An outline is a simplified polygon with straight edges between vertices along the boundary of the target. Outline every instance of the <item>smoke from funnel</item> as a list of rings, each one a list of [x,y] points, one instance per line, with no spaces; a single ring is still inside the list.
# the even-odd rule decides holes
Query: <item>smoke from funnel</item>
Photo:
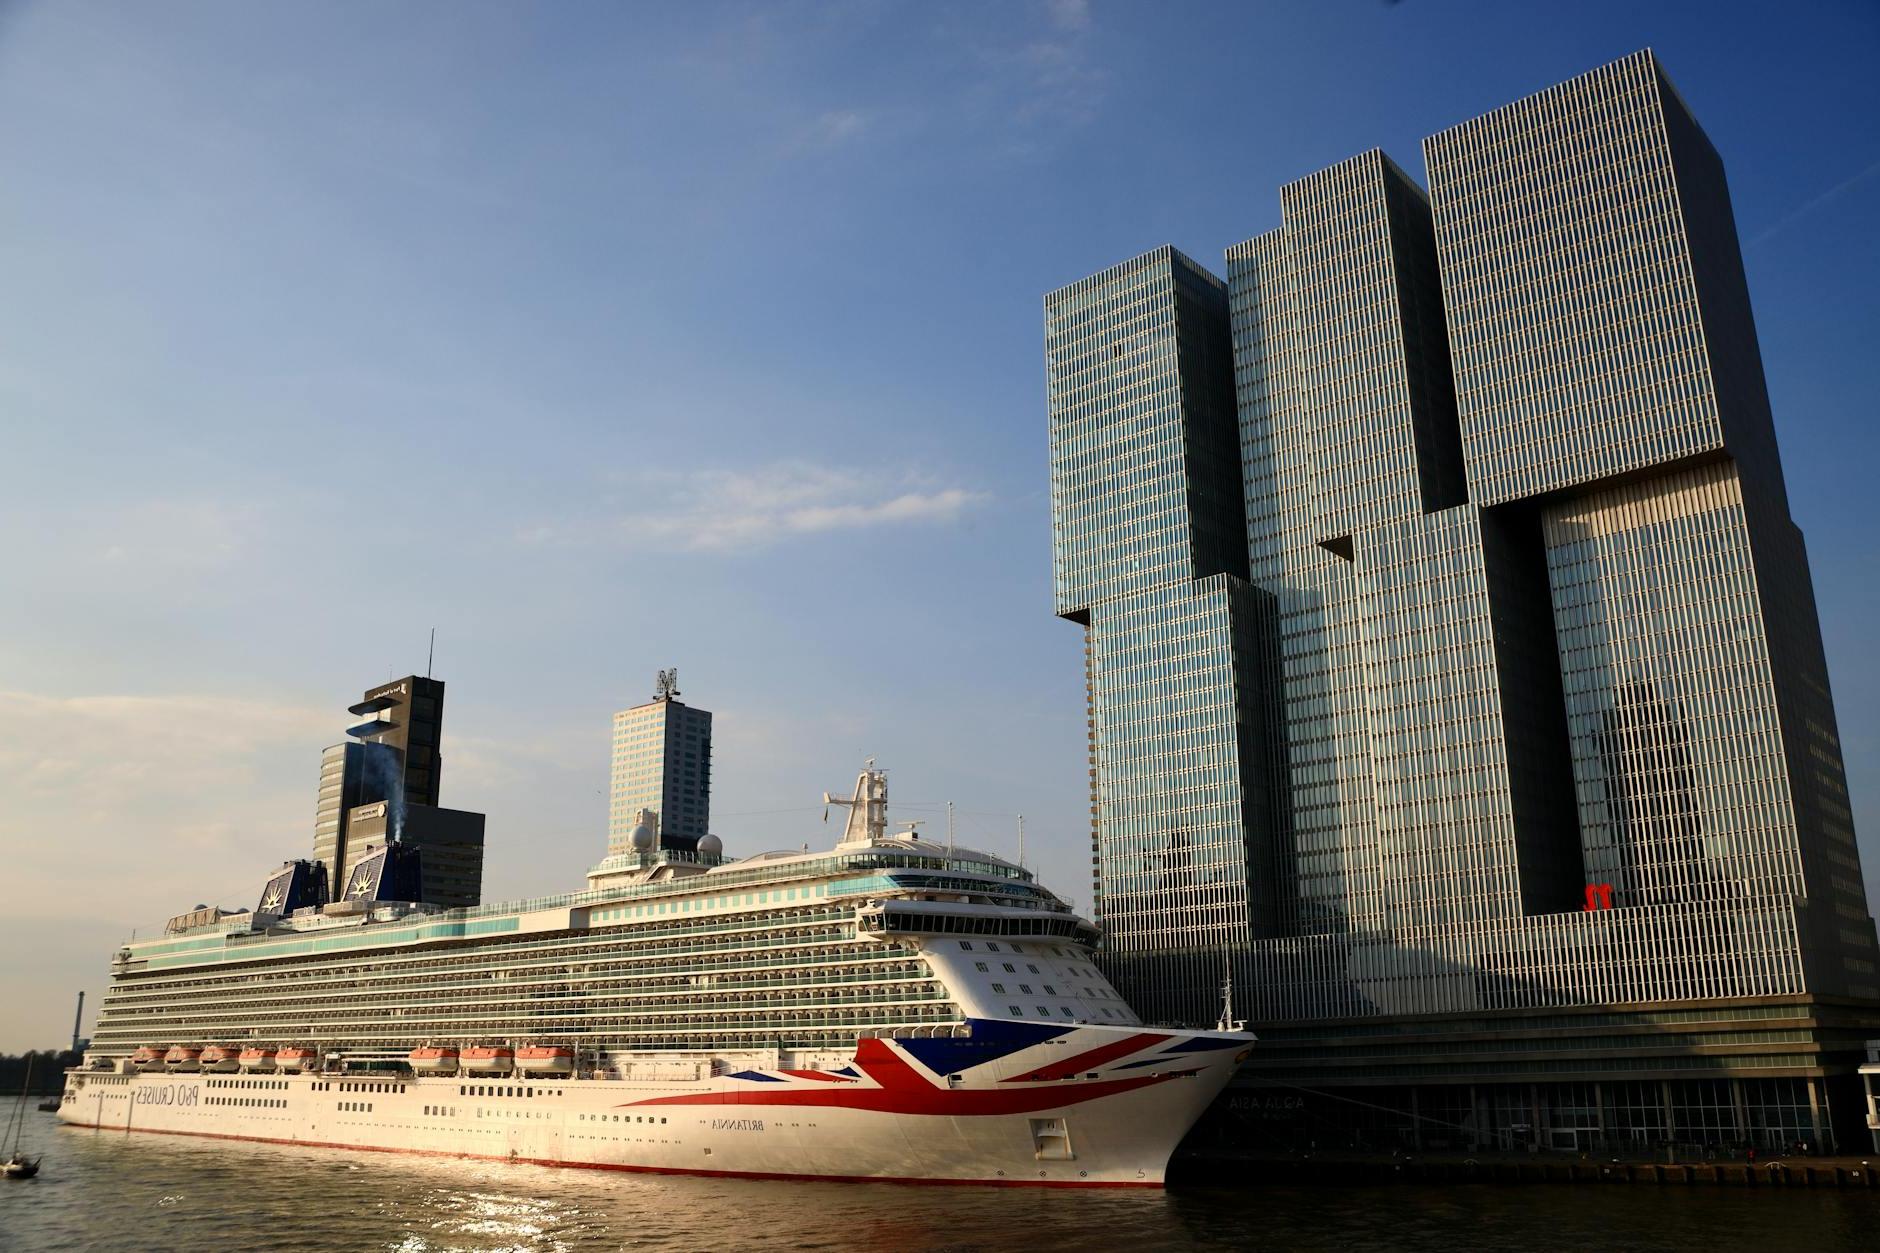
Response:
[[[369,742],[364,745],[365,757],[363,776],[364,789],[369,800],[383,800],[386,805],[386,826],[388,842],[401,842],[405,812],[405,791],[401,755],[396,749],[381,743]]]

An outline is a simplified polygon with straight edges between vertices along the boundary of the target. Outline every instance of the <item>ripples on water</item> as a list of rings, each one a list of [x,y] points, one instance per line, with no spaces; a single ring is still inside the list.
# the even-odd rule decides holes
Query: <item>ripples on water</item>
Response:
[[[38,1180],[0,1182],[0,1250],[52,1250],[322,1253],[335,1249],[425,1253],[560,1253],[579,1250],[876,1249],[896,1251],[1110,1249],[1128,1250],[1329,1249],[1339,1250],[1628,1249],[1872,1250],[1880,1223],[1880,1193],[1785,1192],[1607,1186],[1285,1188],[1250,1185],[1241,1191],[1053,1191],[734,1181],[549,1168],[59,1129],[48,1115],[35,1115],[27,1143],[46,1157]]]

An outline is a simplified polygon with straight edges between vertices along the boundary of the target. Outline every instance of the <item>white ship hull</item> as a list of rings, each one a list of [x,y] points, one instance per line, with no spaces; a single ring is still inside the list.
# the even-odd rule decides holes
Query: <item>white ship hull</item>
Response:
[[[1129,1027],[1041,1027],[981,1020],[970,1039],[861,1040],[852,1064],[832,1071],[745,1071],[689,1081],[583,1078],[338,1074],[243,1076],[70,1072],[59,1119],[77,1127],[622,1170],[756,1177],[1043,1186],[1160,1186],[1175,1146],[1227,1082],[1252,1039],[1244,1035]]]

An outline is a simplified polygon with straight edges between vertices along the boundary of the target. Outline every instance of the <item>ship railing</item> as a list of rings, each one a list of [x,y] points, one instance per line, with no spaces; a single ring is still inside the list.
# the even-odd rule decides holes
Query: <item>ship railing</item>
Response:
[[[634,978],[710,976],[714,978],[772,970],[813,968],[816,962],[826,963],[829,971],[840,971],[864,962],[871,968],[894,964],[917,973],[921,968],[911,959],[885,959],[850,948],[826,953],[810,961],[799,955],[715,964],[686,963],[650,969],[640,964],[627,969],[609,969],[609,963],[597,959],[587,963],[599,968],[579,975],[569,973],[566,964],[550,965],[540,961],[410,969],[404,972],[386,972],[370,977],[377,988],[405,993],[430,985],[442,991],[459,991],[487,999],[489,984],[465,981],[496,972],[507,974],[541,972],[533,977],[503,979],[507,988],[518,989],[577,981],[591,983],[630,975]],[[227,1003],[246,1007],[261,1002],[280,1004],[321,1000],[358,991],[361,982],[355,974],[336,974],[318,981],[323,986],[303,992],[311,978],[274,988],[234,986],[220,992],[202,991],[204,1006]],[[110,1009],[113,1020],[119,1012],[151,1005],[171,1006],[180,990],[170,986],[116,999]],[[856,980],[869,978],[868,970],[857,969],[852,977]],[[822,976],[827,981],[841,981],[835,974]]]
[[[821,998],[806,1004],[804,998],[790,997],[743,1001],[723,997],[654,1001],[626,997],[559,997],[509,1001],[482,1001],[474,1012],[463,1014],[397,1014],[401,1032],[455,1031],[459,1024],[480,1022],[505,1009],[526,1007],[540,1015],[566,1014],[577,1010],[585,1017],[604,1017],[617,1020],[654,1019],[683,1011],[688,1006],[710,1005],[716,1019],[802,1006],[804,1013],[851,1007],[891,1007],[945,1003],[953,999],[947,992],[937,990],[886,995]],[[292,1021],[272,1025],[255,1014],[193,1015],[188,1019],[124,1027],[126,1034],[175,1036],[186,1039],[221,1039],[240,1034],[249,1040],[274,1038],[274,1034],[289,1035],[298,1026],[329,1028],[340,1024],[380,1022],[386,1016],[367,1003],[357,1003],[347,1011],[296,1015]],[[450,1009],[454,1002],[410,1002],[413,1010]],[[378,1010],[402,1007],[388,1004]]]
[[[931,980],[934,976],[920,960],[891,961],[849,956],[842,965],[819,970],[801,961],[774,960],[734,965],[625,971],[605,968],[577,973],[561,968],[537,964],[513,969],[540,972],[529,977],[505,979],[506,991],[577,984],[587,986],[629,978],[642,982],[650,978],[709,976],[716,982],[694,986],[697,991],[753,989],[810,991],[822,986]],[[334,975],[329,978],[298,980],[291,986],[274,989],[250,986],[203,990],[191,998],[203,1010],[229,1005],[245,1008],[258,1004],[290,1004],[328,999],[338,993],[370,995],[382,993],[411,994],[408,984],[417,976],[400,977],[396,984],[386,979],[362,988],[356,975]],[[152,989],[148,994],[123,997],[113,1008],[115,1012],[154,1004],[168,1007],[177,999],[176,989]],[[479,1000],[488,999],[488,984],[457,979],[434,989],[440,994]],[[796,980],[737,981],[736,974],[777,969],[804,970],[804,977]],[[447,973],[467,977],[483,973],[487,967],[473,967]],[[849,970],[851,964],[868,961],[868,968]],[[310,983],[323,985],[312,990],[300,990]]]
[[[748,925],[740,929],[702,924],[649,933],[590,932],[582,937],[557,936],[514,946],[512,952],[555,954],[558,960],[600,960],[600,955],[609,952],[638,961],[645,957],[778,948],[801,948],[803,944],[778,942],[799,940],[824,944],[853,939],[853,909],[842,906],[804,914],[799,920],[781,919],[773,924]],[[429,968],[445,968],[455,960],[463,960],[476,968],[509,968],[528,964],[529,958],[505,963],[472,962],[466,959],[442,959],[432,949],[394,949],[377,958],[368,950],[345,950],[313,955],[319,961],[353,965],[363,960],[400,960]],[[138,988],[199,982],[206,973],[217,973],[215,968],[184,967],[151,975],[137,984]],[[752,938],[730,939],[720,944],[682,944],[650,949],[644,945],[682,935],[715,933]],[[803,932],[785,936],[780,929],[793,921]]]
[[[674,895],[704,894],[733,886],[814,878],[836,870],[855,868],[898,868],[914,870],[945,870],[1030,881],[1029,872],[1003,873],[986,863],[886,850],[880,852],[840,854],[776,866],[714,871],[710,879],[692,878],[667,882],[589,890],[444,911],[447,918],[476,918]]]
[[[646,1032],[679,1026],[741,1032],[767,1030],[779,1023],[797,1022],[837,1026],[882,1025],[949,1018],[958,1012],[947,997],[926,997],[918,999],[858,1003],[850,1006],[791,1009],[775,1006],[736,1012],[706,1012],[702,1005],[658,1007],[639,1013],[584,1014],[560,1006],[517,1012],[521,1007],[491,1007],[479,1015],[397,1020],[395,1029],[386,1015],[378,1014],[349,1021],[332,1015],[303,1018],[291,1023],[256,1025],[252,1039],[266,1041],[296,1040],[330,1046],[337,1041],[355,1049],[377,1044],[408,1051],[411,1039],[478,1039],[516,1032],[551,1036],[573,1024],[590,1031]],[[223,1038],[222,1033],[195,1022],[180,1021],[139,1028],[167,1039]]]
[[[882,1036],[907,1035],[917,1031],[964,1034],[965,1020],[956,1014],[940,1019],[901,1018],[860,1022],[853,1018],[804,1014],[731,1027],[720,1023],[677,1019],[636,1028],[561,1020],[550,1022],[516,1019],[495,1020],[450,1038],[488,1040],[549,1039],[590,1048],[598,1041],[624,1050],[738,1048],[760,1047],[772,1043],[781,1032],[808,1031],[852,1039],[870,1035]],[[388,1065],[404,1057],[410,1047],[405,1037],[389,1039],[304,1031],[295,1038],[313,1041],[322,1051],[323,1063],[376,1051]]]

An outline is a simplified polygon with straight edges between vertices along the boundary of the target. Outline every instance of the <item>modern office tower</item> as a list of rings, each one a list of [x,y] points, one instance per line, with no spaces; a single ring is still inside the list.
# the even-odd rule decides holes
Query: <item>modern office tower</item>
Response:
[[[388,780],[386,786],[407,803],[436,806],[439,802],[441,723],[445,684],[441,681],[413,675],[367,691],[361,702],[349,707],[348,712],[365,719],[347,730],[348,735],[363,744],[377,744],[393,751],[397,772],[396,787]]]
[[[1233,969],[1236,1002],[1263,1037],[1244,1082],[1297,1095],[1300,1136],[1585,1149],[1618,1141],[1859,1145],[1861,1040],[1880,1028],[1880,985],[1805,550],[1789,511],[1722,163],[1651,54],[1642,52],[1427,140],[1428,194],[1379,151],[1361,155],[1280,189],[1280,226],[1228,250],[1224,285],[1166,248],[1047,296],[1057,612],[1086,628],[1098,902],[1118,986],[1153,1012],[1211,1022],[1222,1007],[1209,973]],[[1231,355],[1238,449],[1226,448],[1217,362]]]
[[[711,770],[711,713],[678,701],[677,670],[658,671],[654,700],[616,713],[613,723],[609,855],[629,853],[637,811],[647,809],[657,813],[660,847],[691,851],[708,831]]]
[[[370,689],[347,712],[362,719],[347,729],[349,741],[323,750],[314,855],[326,867],[326,879],[336,899],[353,883],[353,871],[370,847],[390,842],[407,842],[427,858],[422,901],[450,906],[479,903],[481,882],[483,815],[440,808],[441,722],[445,683],[415,674]],[[371,819],[356,828],[354,823],[364,814]]]
[[[1254,621],[1258,611],[1247,583],[1225,287],[1181,254],[1167,247],[1055,293],[1046,301],[1053,470],[1056,611],[1086,626],[1093,780],[1093,857],[1113,976],[1127,979],[1146,1018],[1164,1019],[1217,994],[1225,974],[1222,953],[1244,949],[1250,939],[1250,897],[1271,878],[1252,874],[1253,834],[1260,831]]]

